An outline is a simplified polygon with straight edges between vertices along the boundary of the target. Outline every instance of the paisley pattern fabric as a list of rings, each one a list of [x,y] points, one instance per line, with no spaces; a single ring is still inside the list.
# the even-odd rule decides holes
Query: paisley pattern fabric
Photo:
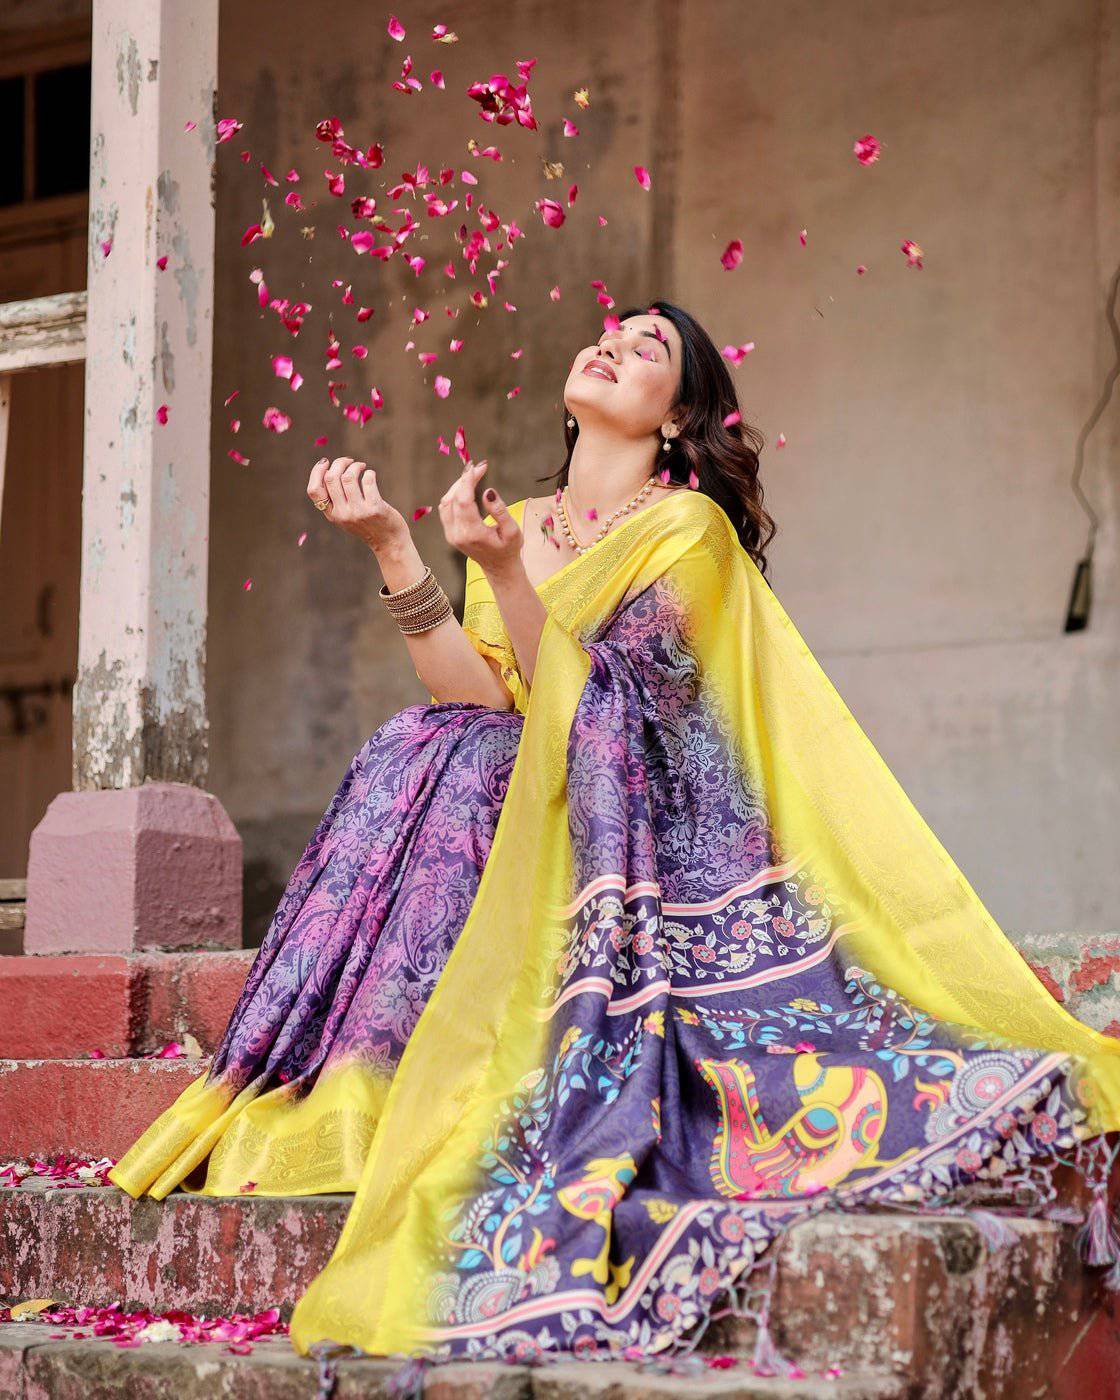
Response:
[[[834,755],[842,772],[867,772],[869,743],[826,680],[793,659],[780,676],[766,643],[797,636],[715,504],[688,492],[637,514],[539,588],[549,613],[531,687],[525,683],[484,579],[468,564],[466,632],[513,682],[513,711],[456,703],[410,706],[386,722],[357,754],[291,879],[208,1074],[221,1093],[202,1111],[202,1091],[153,1125],[110,1175],[129,1191],[163,1191],[195,1170],[211,1194],[234,1179],[221,1153],[240,1140],[238,1172],[258,1163],[257,1186],[283,1193],[282,1156],[298,1181],[301,1152],[283,1154],[280,1117],[252,1119],[263,1098],[280,1093],[268,1114],[298,1113],[357,1067],[381,1088],[365,1097],[366,1129],[319,1140],[347,1160],[354,1202],[333,1258],[296,1306],[291,1339],[300,1352],[326,1339],[381,1353],[526,1360],[678,1347],[758,1262],[787,1225],[824,1201],[939,1206],[967,1191],[994,1190],[1120,1126],[1114,1089],[1120,1046],[1079,1024],[1050,999],[884,770],[867,786],[866,864],[853,866],[836,836],[841,799],[779,743],[784,706],[823,693],[821,717],[802,704],[805,750]],[[915,859],[891,863],[891,832]],[[984,996],[977,970],[1001,973]]]

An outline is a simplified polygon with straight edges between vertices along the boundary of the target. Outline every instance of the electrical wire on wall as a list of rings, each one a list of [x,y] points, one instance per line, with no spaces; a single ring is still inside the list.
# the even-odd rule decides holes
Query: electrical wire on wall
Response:
[[[1116,359],[1105,382],[1098,402],[1079,435],[1071,484],[1079,502],[1089,518],[1090,526],[1086,552],[1076,567],[1064,628],[1066,633],[1083,630],[1087,627],[1091,608],[1091,564],[1099,517],[1081,488],[1080,481],[1084,464],[1084,453],[1086,441],[1107,407],[1120,371],[1120,329],[1116,317],[1117,294],[1120,287],[1120,266],[1114,274],[1106,304],[1105,312],[1116,352]]]

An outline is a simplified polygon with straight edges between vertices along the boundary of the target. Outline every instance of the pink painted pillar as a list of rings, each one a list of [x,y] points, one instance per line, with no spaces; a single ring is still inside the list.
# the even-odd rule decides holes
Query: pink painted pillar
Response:
[[[25,949],[29,953],[241,946],[241,840],[219,801],[206,791],[208,726],[205,694],[214,230],[213,184],[218,0],[94,0],[93,15],[88,307],[79,659],[73,714],[73,790],[55,798],[30,840]]]

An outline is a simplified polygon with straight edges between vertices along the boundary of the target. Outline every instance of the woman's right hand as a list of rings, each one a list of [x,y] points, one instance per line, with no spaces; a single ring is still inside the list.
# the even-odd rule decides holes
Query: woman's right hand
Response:
[[[319,460],[312,469],[307,487],[307,495],[314,502],[326,500],[331,504],[322,513],[330,523],[362,540],[377,555],[390,553],[412,540],[408,525],[400,512],[383,498],[378,489],[375,469],[362,462],[343,456],[330,462],[325,458]]]

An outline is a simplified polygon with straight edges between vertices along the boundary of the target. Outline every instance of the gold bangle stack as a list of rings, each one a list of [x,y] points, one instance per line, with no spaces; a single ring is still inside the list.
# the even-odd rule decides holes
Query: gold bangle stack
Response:
[[[409,635],[429,630],[453,615],[453,610],[445,592],[434,577],[429,566],[420,580],[396,592],[389,592],[384,584],[380,587],[379,594],[403,634]]]

